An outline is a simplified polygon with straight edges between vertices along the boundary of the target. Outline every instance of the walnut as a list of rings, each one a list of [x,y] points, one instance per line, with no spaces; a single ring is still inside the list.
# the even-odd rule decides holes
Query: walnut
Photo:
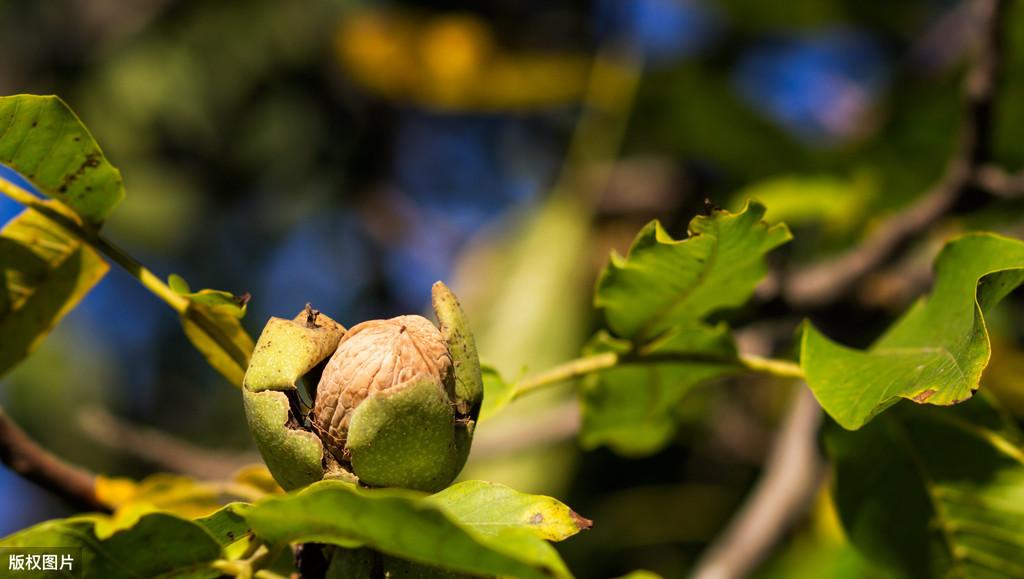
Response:
[[[427,381],[444,390],[450,400],[453,395],[452,359],[445,340],[440,331],[429,321],[421,316],[407,315],[385,320],[370,320],[354,326],[342,339],[327,365],[318,386],[314,408],[314,421],[327,447],[337,459],[347,461],[344,451],[346,436],[353,412],[368,396],[378,393],[393,393]]]

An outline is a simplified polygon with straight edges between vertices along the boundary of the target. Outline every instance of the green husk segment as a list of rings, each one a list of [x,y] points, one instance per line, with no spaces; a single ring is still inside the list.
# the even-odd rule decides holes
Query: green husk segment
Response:
[[[312,316],[306,311],[302,311],[292,320],[273,317],[269,320],[258,340],[245,376],[244,384],[246,389],[255,392],[266,390],[294,390],[300,378],[335,351],[345,331],[345,327],[323,314]],[[312,317],[313,323],[306,323]]]
[[[456,403],[459,413],[476,421],[483,399],[483,387],[480,364],[474,338],[462,309],[456,297],[443,282],[437,281],[432,288],[432,304],[438,319],[440,330],[446,341],[454,363]]]
[[[454,412],[442,385],[431,381],[422,381],[397,391],[392,390],[375,393],[364,400],[353,412],[345,448],[350,454],[353,471],[357,473],[361,482],[372,486],[393,487],[427,491],[435,491],[445,487],[458,473],[468,456],[469,444],[457,445]]]
[[[315,315],[308,309],[291,320],[271,317],[260,336],[244,378],[243,398],[247,420],[255,442],[276,481],[286,490],[302,487],[322,479],[324,475],[323,461],[324,449],[319,437],[309,431],[288,427],[290,404],[284,391],[294,390],[299,379],[331,354],[346,331],[341,325],[323,314]]]
[[[325,474],[322,464],[324,453],[323,446],[319,438],[309,431],[288,428],[289,401],[283,392],[268,390],[257,393],[244,388],[243,393],[245,411],[250,430],[260,452],[274,478],[283,489],[290,490],[302,487],[322,479]]]

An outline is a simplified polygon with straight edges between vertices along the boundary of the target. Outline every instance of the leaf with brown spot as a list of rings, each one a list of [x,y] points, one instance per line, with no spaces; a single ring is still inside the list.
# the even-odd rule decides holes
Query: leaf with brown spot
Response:
[[[935,283],[931,294],[917,303],[868,350],[858,350],[835,343],[807,323],[803,334],[801,360],[807,383],[823,408],[843,427],[853,430],[861,427],[875,416],[901,399],[936,405],[956,404],[970,398],[978,387],[991,352],[985,317],[988,310],[1024,281],[1024,241],[986,233],[967,234],[946,244],[935,263]]]
[[[0,98],[0,162],[20,173],[44,194],[59,201],[73,210],[92,226],[98,227],[125,196],[121,173],[107,161],[95,140],[73,111],[57,96],[17,95]]]
[[[553,541],[561,541],[591,527],[593,523],[579,515],[563,503],[551,497],[526,494],[497,483],[473,480],[458,483],[432,496],[429,500],[441,506],[457,520],[483,533],[493,533],[503,528],[513,528],[526,529],[542,539]]]

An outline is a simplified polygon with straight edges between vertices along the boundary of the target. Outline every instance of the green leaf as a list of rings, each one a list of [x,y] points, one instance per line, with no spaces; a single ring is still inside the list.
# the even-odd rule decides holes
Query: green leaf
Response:
[[[186,336],[214,368],[233,384],[240,387],[256,343],[240,323],[246,312],[248,296],[237,296],[225,291],[208,289],[192,292],[184,279],[175,274],[169,277],[168,284],[175,292],[189,300],[189,304],[181,316],[181,322]]]
[[[687,355],[698,354],[709,357],[707,361],[688,361],[634,364],[623,364],[587,377],[580,392],[583,423],[579,441],[587,450],[606,444],[621,455],[642,456],[653,453],[667,444],[676,431],[678,410],[681,400],[696,384],[737,371],[737,366],[711,360],[716,357],[727,360],[736,358],[736,350],[728,327],[722,324],[713,327],[698,321],[678,327],[660,339],[646,346],[643,353],[649,356]],[[610,352],[624,354],[630,351],[631,344],[600,332],[586,349],[587,354]]]
[[[514,392],[514,383],[505,381],[494,366],[482,364],[481,371],[484,393],[483,402],[477,422],[482,422],[489,419],[505,407],[512,399]]]
[[[99,226],[125,195],[121,174],[106,159],[94,139],[78,118],[62,100],[55,96],[17,95],[0,98],[0,162],[16,170],[46,195],[58,200],[72,209],[93,226]]]
[[[803,226],[819,222],[826,234],[834,236],[845,234],[852,231],[862,223],[877,192],[877,181],[870,173],[858,173],[851,180],[827,176],[788,175],[774,177],[758,181],[736,193],[738,199],[757,199],[767,207],[766,219],[775,222],[784,222],[791,226]]]
[[[108,272],[109,266],[94,250],[61,226],[32,210],[26,210],[11,221],[0,232],[0,267],[3,277],[0,287],[0,333],[3,337],[3,345],[0,349],[0,375],[9,370],[32,351],[53,328],[88,292]]]
[[[455,520],[481,534],[499,535],[506,529],[512,528],[525,529],[533,533],[539,538],[551,541],[561,541],[591,527],[593,523],[579,515],[566,505],[551,497],[525,494],[498,483],[472,480],[461,482],[431,496],[428,500],[440,506]]]
[[[41,523],[0,540],[0,547],[28,547],[81,548],[82,560],[77,562],[82,570],[84,579],[109,579],[139,577],[165,577],[214,578],[220,576],[220,572],[210,567],[210,563],[223,555],[219,542],[199,524],[164,513],[152,513],[144,516],[130,528],[101,539],[94,532],[95,517],[78,517]]]
[[[257,536],[272,543],[293,542],[321,542],[352,548],[364,545],[387,554],[415,562],[469,573],[534,578],[567,577],[571,576],[552,546],[525,528],[505,528],[490,534],[484,534],[454,520],[445,510],[414,492],[393,490],[365,490],[340,481],[321,481],[300,492],[266,500],[253,506],[245,516]]]
[[[981,395],[969,402],[954,408],[937,408],[903,403],[854,433],[832,425],[825,432],[825,445],[835,465],[835,500],[845,528],[854,545],[871,560],[884,565],[906,577],[1024,577],[1024,461],[1020,436]]]
[[[244,517],[245,510],[250,506],[246,503],[235,502],[230,503],[213,513],[201,518],[195,519],[195,523],[201,526],[222,546],[229,545],[243,538],[249,531],[249,527]]]
[[[635,570],[624,576],[619,577],[618,579],[662,579],[661,576],[653,572],[645,570]]]
[[[867,351],[851,349],[831,341],[809,324],[804,329],[801,352],[801,362],[807,382],[821,405],[839,424],[848,429],[856,429],[901,398],[911,399],[916,402],[943,405],[955,404],[971,397],[988,362],[991,350],[983,313],[1024,281],[1024,242],[991,234],[970,234],[948,243],[937,258],[935,284],[931,295],[917,303]]]
[[[764,254],[792,238],[784,224],[770,226],[761,220],[766,208],[757,202],[750,202],[744,210],[736,214],[716,210],[709,216],[698,216],[690,222],[688,239],[675,240],[654,220],[641,230],[625,258],[614,252],[609,263],[597,282],[595,305],[603,310],[609,326],[617,336],[640,342],[649,340],[673,326],[700,319],[717,310],[739,306],[747,301],[766,270]]]

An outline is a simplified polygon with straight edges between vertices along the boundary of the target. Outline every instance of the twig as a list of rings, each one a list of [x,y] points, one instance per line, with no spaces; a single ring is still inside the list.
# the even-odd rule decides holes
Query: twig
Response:
[[[727,366],[742,370],[788,378],[802,378],[803,374],[799,365],[793,361],[766,358],[748,354],[740,354],[734,357],[729,357],[697,352],[663,352],[619,354],[612,352],[604,353],[573,359],[534,376],[525,379],[516,384],[512,396],[513,400],[531,392],[621,365],[663,364],[672,363],[689,363]]]
[[[820,484],[824,465],[816,445],[816,435],[821,419],[821,409],[809,390],[801,385],[781,427],[766,463],[763,475],[750,496],[725,530],[707,550],[697,565],[693,577],[697,579],[733,579],[746,576],[761,562],[783,534],[807,508]]]
[[[228,479],[235,472],[246,465],[260,462],[260,458],[254,453],[232,453],[220,452],[200,447],[161,431],[127,421],[110,413],[102,407],[92,407],[79,412],[79,423],[86,434],[103,444],[154,464],[164,469],[202,479],[215,480]]]
[[[986,165],[979,168],[975,177],[975,183],[994,196],[1005,198],[1024,198],[1024,171],[1012,173],[1003,168],[996,165]]]
[[[897,252],[911,237],[928,227],[948,212],[966,189],[975,182],[975,175],[988,159],[991,139],[992,107],[1002,60],[1001,53],[1005,0],[974,0],[973,8],[977,24],[976,50],[964,82],[964,118],[957,147],[939,180],[914,203],[883,221],[863,243],[834,259],[791,273],[783,284],[783,296],[789,304],[800,307],[813,307],[833,302],[847,293],[866,275]]]
[[[95,475],[77,466],[72,465],[49,453],[35,442],[8,417],[0,407],[0,460],[13,471],[22,477],[33,482],[59,496],[78,507],[94,511],[110,512],[110,508],[99,500],[96,494]]]
[[[96,228],[82,219],[67,206],[57,200],[43,200],[8,180],[0,178],[0,193],[30,209],[35,211],[68,230],[121,267],[147,289],[166,303],[179,315],[187,318],[213,339],[225,355],[244,368],[248,362],[249,352],[240,350],[231,337],[222,330],[219,324],[202,310],[193,308],[189,299],[179,294],[151,271],[123,250],[102,236]],[[240,380],[233,385],[241,388]]]

